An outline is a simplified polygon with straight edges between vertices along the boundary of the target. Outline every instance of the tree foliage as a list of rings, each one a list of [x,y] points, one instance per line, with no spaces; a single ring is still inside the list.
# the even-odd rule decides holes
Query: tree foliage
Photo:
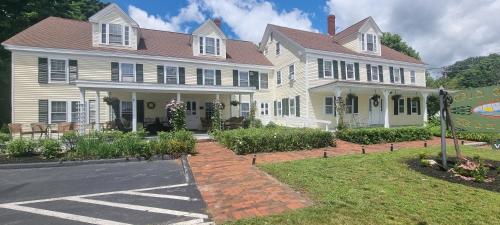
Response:
[[[50,16],[60,17],[81,20],[85,20],[107,5],[98,0],[4,0],[0,2],[0,43],[38,22]],[[10,107],[3,106],[10,106],[11,57],[10,52],[1,47],[0,50],[0,87],[0,106],[0,124],[10,120]]]
[[[491,54],[488,56],[471,57],[461,61],[458,61],[449,66],[445,67],[446,76],[440,79],[444,86],[448,88],[460,89],[465,88],[472,88],[489,86],[498,84],[500,77],[500,54]]]
[[[385,32],[382,37],[381,42],[384,45],[411,57],[418,59],[420,59],[420,56],[418,52],[407,44],[405,41],[403,41],[400,35],[387,32]]]

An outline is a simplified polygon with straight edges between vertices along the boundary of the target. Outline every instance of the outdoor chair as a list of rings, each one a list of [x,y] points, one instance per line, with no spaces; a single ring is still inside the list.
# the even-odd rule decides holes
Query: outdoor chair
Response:
[[[225,121],[224,122],[224,129],[235,129],[243,127],[244,117],[232,117]]]
[[[47,136],[48,138],[48,133],[49,125],[46,123],[40,122],[36,122],[38,123],[31,123],[32,134],[32,138],[33,138],[35,134],[40,134],[39,138],[41,138],[44,134],[46,138]]]
[[[9,123],[8,125],[10,133],[11,140],[17,132],[19,135],[21,139],[24,134],[32,135],[33,138],[33,132],[31,131],[23,131],[22,126],[22,124],[18,123]]]
[[[53,133],[57,133],[58,135],[58,139],[60,136],[60,134],[63,134],[69,131],[70,131],[71,125],[71,123],[67,122],[60,122],[62,123],[57,123],[57,129],[53,129],[51,130],[51,134]]]

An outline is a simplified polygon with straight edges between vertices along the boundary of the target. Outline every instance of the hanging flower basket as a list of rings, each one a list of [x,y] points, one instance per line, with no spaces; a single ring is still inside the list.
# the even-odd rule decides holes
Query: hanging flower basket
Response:
[[[240,104],[239,101],[233,100],[229,103],[233,106],[238,106]]]
[[[116,97],[111,97],[107,96],[103,98],[103,101],[108,105],[112,105],[114,103],[119,101],[120,100]]]

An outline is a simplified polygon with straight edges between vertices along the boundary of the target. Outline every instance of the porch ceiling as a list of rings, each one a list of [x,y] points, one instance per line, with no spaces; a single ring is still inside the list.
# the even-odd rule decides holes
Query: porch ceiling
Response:
[[[143,83],[121,82],[102,81],[84,80],[77,80],[75,83],[77,87],[83,89],[87,90],[106,91],[124,91],[139,92],[162,93],[186,93],[209,94],[225,93],[232,94],[251,94],[256,92],[256,89],[253,87],[244,87],[222,86],[212,86],[190,85],[174,85],[151,83]]]
[[[439,90],[424,87],[412,86],[408,85],[390,84],[371,83],[355,81],[332,81],[332,82],[322,85],[310,88],[309,91],[313,93],[330,93],[335,92],[336,89],[339,88],[345,91],[354,91],[358,93],[368,93],[381,92],[385,90],[393,91],[401,93],[412,93],[410,92],[419,93],[425,93],[430,94],[434,93],[437,94]]]

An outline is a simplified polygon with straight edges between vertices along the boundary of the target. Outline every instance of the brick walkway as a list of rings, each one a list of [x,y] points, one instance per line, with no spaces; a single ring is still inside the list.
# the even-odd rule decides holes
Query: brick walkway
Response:
[[[199,154],[190,157],[189,162],[201,193],[208,206],[209,212],[218,223],[230,220],[281,213],[281,212],[309,206],[312,202],[287,186],[251,165],[252,155],[238,156],[228,149],[214,142],[197,143],[196,148]],[[309,158],[323,157],[324,150],[330,156],[353,154],[361,154],[361,145],[343,141],[337,141],[337,147],[302,151],[267,153],[257,153],[257,163],[279,162]],[[377,144],[365,146],[366,153],[389,151],[390,144]],[[424,147],[424,141],[413,141],[409,142],[394,143],[394,150],[410,147]],[[440,138],[434,138],[426,142],[431,146],[439,146]],[[450,145],[453,140],[446,140]]]

